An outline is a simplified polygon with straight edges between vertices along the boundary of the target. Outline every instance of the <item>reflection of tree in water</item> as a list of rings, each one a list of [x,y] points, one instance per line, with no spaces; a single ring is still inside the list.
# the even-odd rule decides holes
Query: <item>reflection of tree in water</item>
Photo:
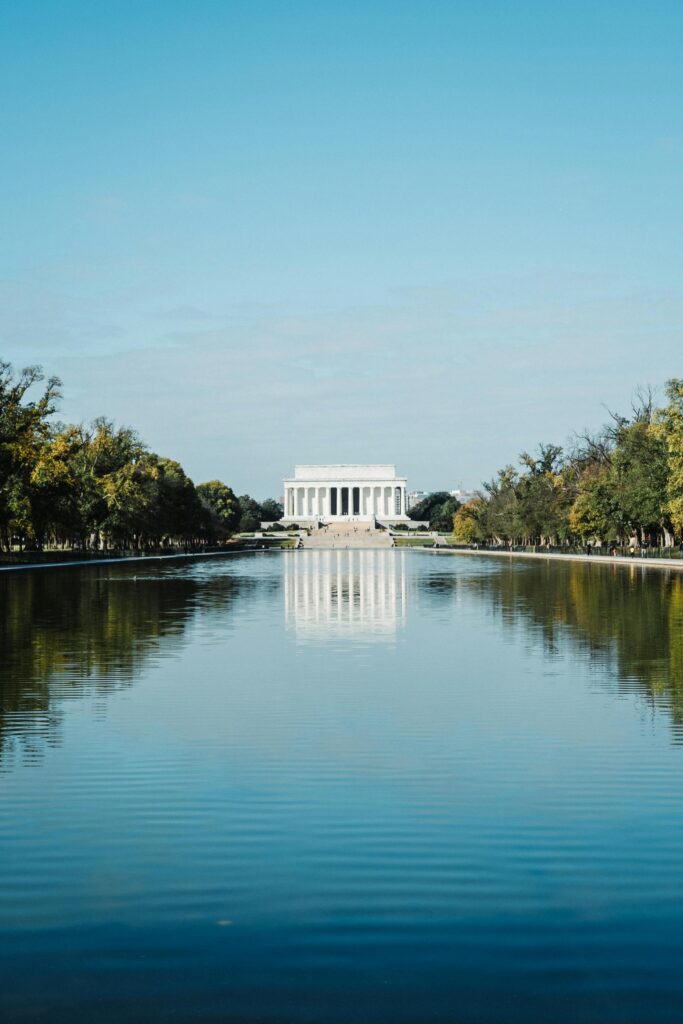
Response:
[[[620,688],[644,690],[650,698],[666,701],[675,724],[683,724],[683,575],[677,571],[647,571],[635,564],[626,567],[582,564],[574,562],[563,564],[554,561],[537,565],[519,563],[497,567],[491,572],[439,572],[423,580],[432,595],[445,594],[457,587],[485,598],[500,615],[504,623],[514,626],[522,624],[542,640],[547,650],[554,653],[568,640],[611,669]]]
[[[156,653],[171,654],[182,645],[184,632],[196,615],[214,611],[225,612],[235,597],[254,586],[255,580],[218,573],[199,577],[147,567],[113,567],[0,575],[0,699],[0,760],[9,748],[19,745],[27,752],[38,752],[45,743],[55,742],[62,700],[85,695],[105,694],[132,683],[147,660]]]

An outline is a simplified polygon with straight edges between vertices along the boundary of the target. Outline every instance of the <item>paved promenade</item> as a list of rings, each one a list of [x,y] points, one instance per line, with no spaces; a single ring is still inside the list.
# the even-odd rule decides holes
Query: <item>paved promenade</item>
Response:
[[[575,553],[569,554],[550,552],[514,552],[505,551],[459,548],[420,548],[416,550],[424,551],[432,555],[446,556],[450,555],[455,556],[488,557],[507,559],[511,559],[572,561],[586,563],[597,563],[615,566],[651,568],[667,570],[683,571],[683,558],[641,557],[639,554],[633,557],[629,556],[588,555]]]

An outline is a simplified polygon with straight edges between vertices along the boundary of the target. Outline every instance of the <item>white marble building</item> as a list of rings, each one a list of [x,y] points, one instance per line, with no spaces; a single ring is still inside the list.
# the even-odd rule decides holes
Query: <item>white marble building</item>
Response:
[[[398,476],[394,465],[371,465],[344,464],[340,465],[296,465],[294,476],[284,480],[284,522],[306,523],[311,521],[328,523],[378,520],[383,523],[408,522],[406,498],[406,478]]]

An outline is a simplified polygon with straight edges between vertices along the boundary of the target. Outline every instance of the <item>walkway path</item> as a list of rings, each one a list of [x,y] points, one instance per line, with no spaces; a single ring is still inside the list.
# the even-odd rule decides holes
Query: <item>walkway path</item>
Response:
[[[567,554],[552,552],[515,552],[491,550],[449,548],[445,549],[419,548],[419,550],[435,555],[494,557],[508,559],[548,560],[571,561],[587,563],[596,563],[629,567],[642,567],[680,571],[683,571],[683,559],[673,558],[631,556],[615,556],[575,554]]]

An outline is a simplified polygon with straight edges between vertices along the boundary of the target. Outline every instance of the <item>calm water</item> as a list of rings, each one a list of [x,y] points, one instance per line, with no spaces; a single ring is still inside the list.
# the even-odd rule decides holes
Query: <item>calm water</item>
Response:
[[[192,1021],[336,1024],[595,1022],[642,1023],[683,1020],[683,575],[594,565],[530,563],[385,551],[268,553],[195,562],[59,570],[0,576],[0,1016],[6,1022],[124,1022]]]

